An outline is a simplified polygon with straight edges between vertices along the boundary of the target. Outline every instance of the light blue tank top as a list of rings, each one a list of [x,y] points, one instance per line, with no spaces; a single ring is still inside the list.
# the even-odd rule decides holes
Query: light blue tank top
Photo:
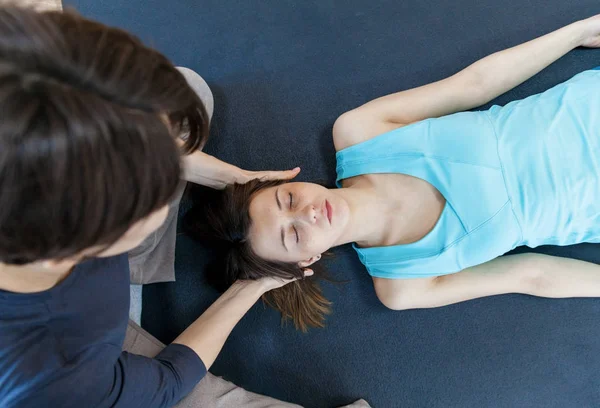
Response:
[[[338,186],[343,179],[365,174],[390,173],[407,174],[427,181],[439,190],[447,201],[436,226],[424,237],[415,243],[383,247],[355,248],[361,261],[372,276],[383,278],[413,278],[437,276],[452,273],[493,259],[521,245],[567,245],[583,242],[600,242],[600,70],[591,70],[579,74],[570,80],[545,92],[501,107],[495,105],[487,111],[464,112],[411,124],[337,152]]]

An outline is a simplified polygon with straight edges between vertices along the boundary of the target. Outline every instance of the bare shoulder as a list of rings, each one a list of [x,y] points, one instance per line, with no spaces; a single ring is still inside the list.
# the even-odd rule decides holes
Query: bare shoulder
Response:
[[[431,277],[411,279],[390,279],[373,277],[373,281],[376,294],[380,301],[388,308],[394,310],[405,310],[423,307],[421,304],[429,290],[436,280],[436,277]]]
[[[335,149],[339,151],[352,146],[371,139],[377,136],[403,126],[403,124],[394,123],[382,120],[376,116],[370,115],[368,111],[362,108],[358,108],[344,113],[335,121],[332,132]]]

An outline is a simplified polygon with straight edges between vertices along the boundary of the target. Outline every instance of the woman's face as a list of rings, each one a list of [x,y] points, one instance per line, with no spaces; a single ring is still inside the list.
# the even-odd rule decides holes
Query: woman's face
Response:
[[[252,198],[249,208],[249,212],[252,222],[249,237],[253,249],[260,258],[274,261],[299,263],[302,268],[314,262],[321,254],[339,243],[342,235],[348,223],[350,211],[347,202],[333,191],[316,184],[296,182],[284,184],[259,191]]]

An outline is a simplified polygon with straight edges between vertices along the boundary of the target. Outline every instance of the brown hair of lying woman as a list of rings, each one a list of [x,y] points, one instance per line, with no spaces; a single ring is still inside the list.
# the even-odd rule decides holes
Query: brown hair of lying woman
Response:
[[[252,196],[259,191],[283,183],[276,181],[263,182],[254,180],[244,184],[229,185],[225,190],[208,192],[204,188],[192,208],[187,212],[183,220],[183,228],[188,235],[215,250],[215,260],[208,266],[207,277],[211,285],[222,291],[238,280],[255,280],[264,277],[278,277],[284,279],[298,278],[297,281],[266,293],[263,298],[266,304],[281,312],[283,321],[292,320],[296,328],[305,332],[311,327],[324,328],[325,315],[330,313],[330,303],[323,295],[317,278],[326,279],[325,270],[317,264],[310,265],[315,275],[309,278],[304,278],[304,271],[297,264],[268,261],[256,256],[247,238],[252,221],[249,215],[249,207]],[[192,199],[196,196],[192,188]]]

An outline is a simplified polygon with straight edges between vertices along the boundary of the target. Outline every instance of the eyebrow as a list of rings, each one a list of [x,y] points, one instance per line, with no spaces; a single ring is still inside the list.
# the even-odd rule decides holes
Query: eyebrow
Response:
[[[283,228],[282,226],[280,232],[281,238],[281,242],[283,247],[289,252],[289,251],[285,243],[285,233]],[[278,207],[281,212],[282,209],[281,202],[279,198],[279,189],[278,187],[275,191],[275,196]]]
[[[280,200],[278,196],[279,189],[278,187],[275,191],[275,196],[276,200],[279,210],[282,210],[282,208]]]

